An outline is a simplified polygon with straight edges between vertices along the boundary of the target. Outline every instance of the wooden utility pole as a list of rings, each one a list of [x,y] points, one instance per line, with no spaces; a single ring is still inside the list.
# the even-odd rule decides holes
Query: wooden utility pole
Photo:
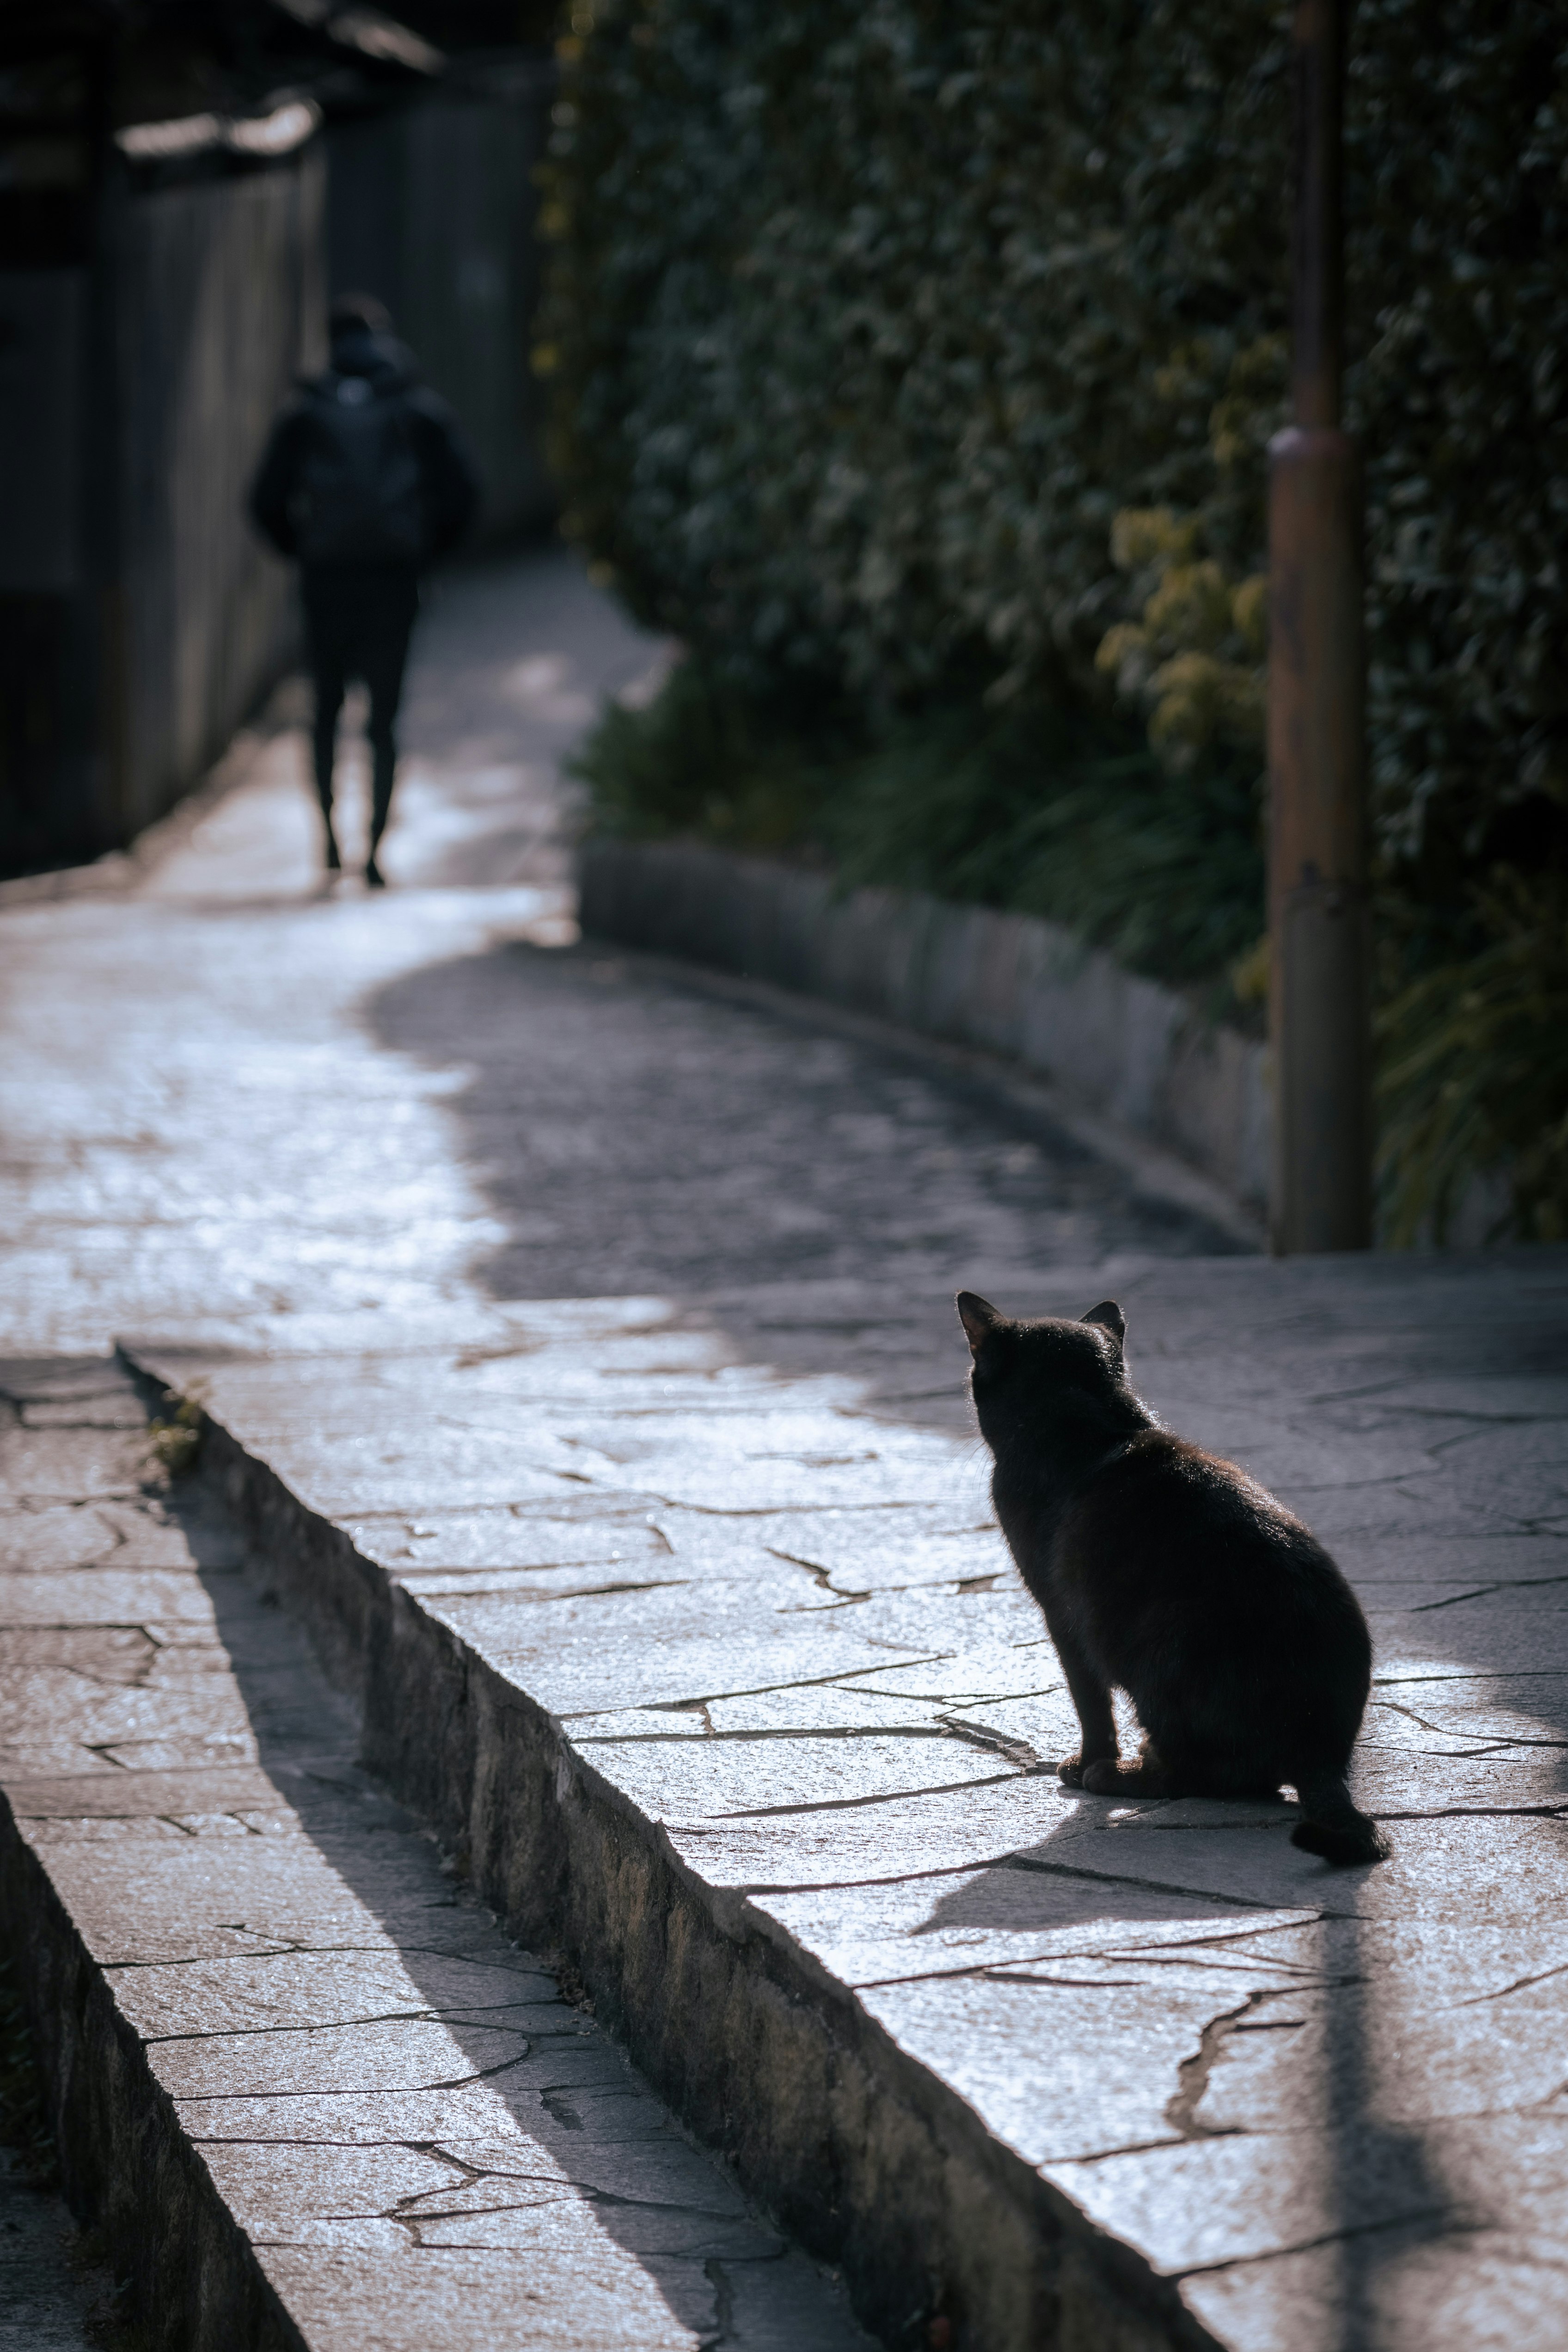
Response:
[[[1276,1095],[1271,1243],[1277,1254],[1363,1248],[1371,1244],[1370,960],[1363,703],[1360,478],[1354,445],[1341,427],[1342,275],[1341,210],[1341,129],[1345,63],[1345,0],[1298,0],[1294,26],[1294,207],[1292,246],[1292,424],[1270,443],[1269,509],[1270,635],[1268,689],[1270,1017]]]

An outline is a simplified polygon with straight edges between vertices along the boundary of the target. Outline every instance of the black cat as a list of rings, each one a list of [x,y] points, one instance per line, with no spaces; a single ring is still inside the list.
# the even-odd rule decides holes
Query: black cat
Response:
[[[1352,1803],[1344,1779],[1369,1693],[1372,1643],[1360,1605],[1332,1559],[1305,1527],[1237,1467],[1163,1432],[1127,1383],[1123,1360],[1124,1316],[1113,1301],[1098,1305],[1081,1320],[1011,1320],[973,1293],[960,1292],[956,1302],[973,1356],[971,1385],[982,1433],[994,1455],[993,1496],[998,1517],[1025,1583],[1044,1612],[1081,1724],[1081,1752],[1058,1766],[1062,1781],[1100,1794],[1259,1798],[1293,1784],[1303,1812],[1293,1843],[1336,1864],[1374,1864],[1390,1852],[1384,1834]],[[1126,1691],[1146,1734],[1138,1763],[1120,1763],[1110,1692]]]

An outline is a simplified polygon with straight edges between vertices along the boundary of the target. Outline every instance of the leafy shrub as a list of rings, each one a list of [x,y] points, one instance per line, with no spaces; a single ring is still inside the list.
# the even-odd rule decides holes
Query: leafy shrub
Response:
[[[1264,738],[1267,575],[1258,572],[1234,583],[1215,558],[1198,556],[1199,522],[1163,509],[1122,511],[1111,529],[1113,560],[1145,586],[1140,621],[1118,624],[1101,639],[1096,667],[1114,677],[1122,700],[1150,707],[1149,741],[1171,772],[1181,776],[1200,768],[1218,749],[1241,752],[1257,767]]]
[[[826,786],[826,769],[838,745],[830,723],[808,719],[779,697],[764,698],[747,694],[699,661],[679,661],[647,709],[631,709],[611,701],[571,764],[573,771],[589,788],[594,822],[600,831],[635,839],[692,833],[727,846],[765,852],[800,846],[812,835]]]
[[[1106,729],[1070,725],[1047,708],[1010,714],[977,728],[973,711],[952,710],[907,725],[858,764],[821,823],[821,834],[847,883],[879,881],[1044,916],[1067,925],[1134,969],[1168,982],[1219,983],[1213,1009],[1238,1011],[1224,984],[1228,968],[1256,938],[1264,879],[1257,790],[1249,772],[1210,768],[1189,789],[1176,790],[1131,729],[1120,751],[1105,746]]]
[[[1255,939],[1263,888],[1257,787],[1248,761],[1215,768],[1175,790],[1132,721],[1030,702],[988,712],[958,701],[911,712],[873,736],[845,714],[778,695],[763,702],[695,657],[680,663],[647,709],[610,707],[575,759],[599,830],[637,838],[688,834],[733,849],[791,853],[833,867],[846,887],[875,882],[1043,915],[1069,925],[1137,970],[1176,982],[1214,982]]]
[[[561,384],[556,448],[574,529],[644,615],[737,667],[826,670],[868,696],[900,698],[972,661],[998,683],[1039,683],[1066,651],[1086,675],[1120,591],[1106,549],[1112,515],[1124,503],[1194,504],[1208,488],[1207,408],[1226,389],[1232,355],[1280,319],[1282,46],[1271,18],[1243,0],[1222,0],[1200,38],[1174,1],[1017,9],[989,0],[942,10],[882,0],[859,12],[716,0],[613,1],[575,10],[546,223],[560,244],[541,354]],[[1216,215],[1209,202],[1215,153],[1267,159],[1268,184]]]
[[[644,616],[760,679],[799,668],[843,679],[875,702],[927,691],[961,664],[995,688],[1052,685],[1064,658],[1081,680],[1126,601],[1110,539],[1120,509],[1167,507],[1197,520],[1197,552],[1239,582],[1261,569],[1263,448],[1281,409],[1285,287],[1286,12],[1248,0],[1191,10],[1172,0],[962,0],[952,7],[880,0],[849,16],[807,0],[581,0],[573,16],[545,221],[558,243],[541,355],[562,386],[555,445],[574,530]],[[1438,867],[1473,859],[1498,813],[1568,772],[1568,588],[1558,551],[1568,503],[1568,282],[1557,263],[1568,225],[1568,39],[1552,0],[1363,0],[1355,16],[1349,124],[1351,410],[1367,447],[1373,758],[1383,842],[1398,860],[1419,858],[1436,823]]]
[[[1559,873],[1528,878],[1504,869],[1479,897],[1479,949],[1424,972],[1383,1013],[1382,1147],[1391,1240],[1407,1243],[1428,1230],[1441,1242],[1474,1174],[1506,1177],[1512,1197],[1511,1230],[1522,1238],[1568,1240],[1568,879]]]
[[[893,744],[910,712],[968,704],[973,742],[985,708],[1121,706],[1142,715],[1174,791],[1146,804],[1155,833],[1234,814],[1229,854],[1256,873],[1266,443],[1284,414],[1289,10],[1269,0],[873,0],[852,13],[799,0],[574,0],[543,220],[557,247],[537,362],[559,385],[554,446],[573,531],[640,616],[693,646],[704,674],[768,703],[787,687],[858,706],[868,741]],[[1568,865],[1568,29],[1554,0],[1358,0],[1347,119],[1348,414],[1365,451],[1369,748],[1390,994],[1436,1013],[1421,977],[1460,969],[1476,939],[1473,893],[1488,876]],[[917,790],[884,838],[887,856],[918,864],[910,826],[947,838],[960,785]],[[1076,865],[1063,834],[1054,871],[1077,875],[1086,927],[1106,922],[1091,796],[1070,822],[1089,828]],[[1181,859],[1140,863],[1130,835],[1119,902],[1186,887]],[[1154,904],[1140,920],[1177,965],[1197,934]],[[1001,790],[962,764],[978,811]]]

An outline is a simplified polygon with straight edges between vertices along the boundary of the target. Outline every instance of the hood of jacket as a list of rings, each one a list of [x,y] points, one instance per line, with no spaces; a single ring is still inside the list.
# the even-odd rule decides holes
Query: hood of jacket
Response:
[[[411,351],[395,337],[359,331],[333,338],[330,366],[322,374],[308,380],[308,389],[331,396],[343,378],[357,377],[366,380],[378,396],[406,390],[417,381],[417,371]]]

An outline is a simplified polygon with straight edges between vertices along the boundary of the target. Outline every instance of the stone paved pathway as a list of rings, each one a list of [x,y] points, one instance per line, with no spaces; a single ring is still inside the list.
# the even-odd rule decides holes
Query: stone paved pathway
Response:
[[[1568,2319],[1559,2244],[1568,2220],[1568,1255],[1470,1261],[1175,1262],[1121,1273],[1134,1379],[1173,1423],[1238,1458],[1313,1522],[1362,1590],[1380,1654],[1356,1787],[1394,1836],[1394,1861],[1374,1873],[1335,1873],[1289,1845],[1285,1806],[1106,1802],[1062,1790],[1050,1768],[1076,1738],[1059,1667],[994,1530],[959,1392],[963,1354],[945,1295],[848,1284],[496,1308],[392,1336],[370,1316],[304,1318],[258,1351],[238,1326],[137,1351],[175,1384],[200,1378],[210,1414],[300,1499],[296,1571],[302,1604],[332,1566],[310,1528],[340,1530],[392,1605],[376,1655],[404,1659],[373,1703],[374,1748],[400,1780],[442,1799],[491,1896],[522,1917],[552,1851],[532,1790],[539,1780],[645,1825],[649,1854],[672,1854],[698,1925],[668,1932],[660,1903],[616,1895],[617,1862],[583,1855],[584,1967],[621,1995],[637,2047],[765,2178],[786,2170],[777,2142],[749,2147],[739,2081],[763,2115],[803,2109],[830,2142],[861,2252],[875,2241],[889,2177],[918,2202],[917,2126],[899,2118],[900,2059],[962,2102],[916,2118],[958,2171],[969,2117],[1149,2267],[1219,2343],[1317,2352],[1555,2346]],[[735,1983],[704,2022],[669,1991],[705,1922],[710,1955],[736,1932],[737,1916],[804,2002],[825,1982],[852,1993],[887,2134],[855,2200],[856,2144],[834,2139],[829,2062],[816,2102],[800,2050],[770,2075]],[[923,2234],[931,2275],[986,2345],[1033,2342],[1034,2316],[984,2294],[986,2281],[1028,2282],[998,2190],[985,2224]],[[545,1716],[532,1773],[509,1770],[500,1733],[475,1729],[457,1763],[440,1732],[454,1653],[479,1722]],[[1013,1278],[1008,1306],[1079,1313],[1093,1295],[1089,1273]]]
[[[516,1925],[540,1914],[526,1864],[571,1847],[584,1967],[650,2066],[819,2243],[845,2225],[802,2188],[811,2035],[792,2078],[743,2055],[764,1978],[838,2042],[904,2138],[820,2111],[869,2307],[892,2312],[889,2271],[911,2281],[913,2344],[1109,2340],[1106,2295],[1126,2294],[1117,2347],[1196,2340],[1313,2352],[1554,2347],[1567,2332],[1568,2118],[1563,2113],[1568,1391],[1563,1253],[1434,1264],[1255,1262],[1072,1150],[1023,1129],[980,1090],[826,1025],[811,1007],[743,997],[572,939],[553,758],[601,685],[632,682],[653,658],[558,562],[455,585],[426,636],[389,893],[315,898],[297,733],[258,741],[246,779],[133,896],[0,910],[6,1085],[0,1220],[12,1238],[1,1338],[17,1354],[101,1349],[115,1332],[176,1387],[201,1376],[214,1421],[285,1482],[297,1516],[255,1520],[301,1609],[352,1590],[407,1646],[365,1650],[372,1752],[465,1843],[478,1884]],[[1177,1426],[1239,1457],[1317,1525],[1364,1591],[1381,1652],[1360,1785],[1397,1841],[1386,1871],[1333,1875],[1288,1845],[1285,1809],[1107,1805],[1060,1791],[1048,1769],[1069,1735],[1058,1670],[988,1524],[950,1295],[961,1280],[1012,1306],[1076,1312],[1111,1291],[1129,1307],[1133,1375]],[[62,1623],[142,1622],[150,1598],[106,1612],[108,1556],[47,1603]],[[495,1749],[448,1736],[451,1675],[513,1728]],[[613,1895],[642,1874],[664,1888],[687,1959]],[[123,1773],[67,1727],[62,1772]]]
[[[49,2035],[68,2110],[92,2099],[107,2137],[132,2141],[161,2177],[157,2238],[138,2244],[132,2268],[214,2343],[244,2341],[244,2308],[220,2257],[197,2274],[201,2192],[181,2154],[196,2158],[309,2345],[412,2352],[521,2343],[596,2352],[687,2352],[700,2345],[752,2352],[865,2347],[838,2288],[749,2211],[731,2175],[691,2147],[605,2033],[442,1866],[432,1841],[355,1763],[358,1727],[264,1577],[248,1575],[232,1522],[198,1486],[168,1483],[149,1457],[145,1413],[124,1371],[99,1358],[0,1362],[10,1425],[0,1432],[0,1576],[5,1623],[4,1786],[120,2013],[141,2040],[178,2139],[111,2090],[123,2068],[105,2000],[84,2000],[73,2035],[59,2020]],[[131,2183],[91,2177],[76,2158],[78,2193],[129,2207]],[[84,2339],[44,2328],[15,2345],[62,2352]],[[37,2213],[29,2251],[59,2257]]]
[[[603,695],[656,676],[660,650],[627,629],[564,559],[542,557],[445,581],[422,625],[409,692],[396,821],[384,853],[394,891],[370,898],[353,882],[321,895],[297,688],[227,761],[228,791],[152,872],[114,891],[0,904],[0,1225],[7,1237],[0,1337],[14,1347],[101,1349],[115,1331],[230,1313],[251,1318],[374,1303],[426,1317],[495,1290],[550,1295],[868,1265],[930,1269],[963,1232],[986,1231],[999,1256],[1202,1244],[1210,1238],[1064,1148],[1058,1159],[952,1088],[822,1032],[573,947],[561,760]],[[365,761],[355,742],[344,750],[345,849],[363,846]],[[23,2236],[34,2252],[61,2226],[29,2190]],[[45,2326],[37,2259],[30,2261],[26,2328]],[[58,2326],[79,2320],[75,2276],[62,2283]]]
[[[1,1327],[27,1345],[99,1346],[107,1331],[204,1315],[289,1313],[307,1307],[435,1308],[473,1297],[611,1296],[648,1287],[860,1274],[900,1285],[945,1276],[952,1261],[1028,1267],[1230,1245],[1068,1146],[1052,1150],[954,1081],[834,1034],[805,1008],[770,1010],[591,947],[574,949],[552,803],[510,870],[532,878],[479,887],[409,885],[378,897],[313,894],[313,816],[300,787],[300,737],[290,730],[258,744],[245,782],[136,897],[0,910],[0,1029],[5,1058],[0,1227],[10,1237]],[[387,838],[393,877],[447,871],[456,855],[428,807],[436,761],[414,759],[410,815]],[[465,790],[476,745],[460,735],[451,753]],[[432,732],[431,693],[414,701]]]

